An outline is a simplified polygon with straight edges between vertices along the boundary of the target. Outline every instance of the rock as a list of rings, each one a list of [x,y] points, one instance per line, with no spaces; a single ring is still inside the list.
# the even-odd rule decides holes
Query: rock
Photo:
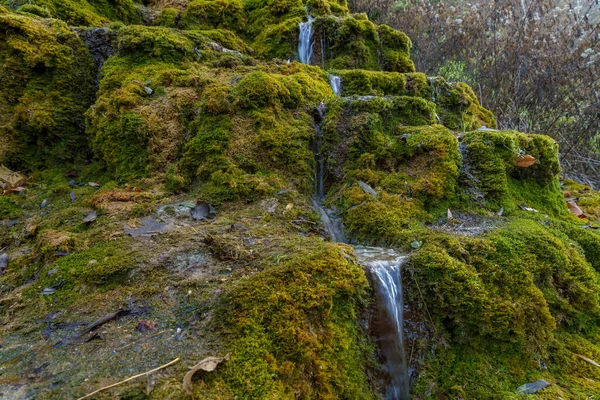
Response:
[[[270,198],[268,199],[264,199],[260,204],[261,208],[263,208],[266,212],[270,214],[274,214],[276,211],[279,204],[279,203],[278,199],[274,198]]]
[[[9,262],[9,258],[8,254],[4,253],[0,254],[0,275],[3,274],[5,269],[8,268]]]
[[[97,218],[97,211],[93,211],[93,212],[86,216],[83,220],[84,223],[88,224],[94,222]]]
[[[133,228],[128,225],[124,226],[124,232],[129,235],[133,237],[150,236],[157,234],[161,234],[167,232],[172,229],[172,226],[170,225],[156,220],[151,217],[147,217],[141,220],[141,227]]]
[[[375,197],[377,196],[377,192],[370,186],[364,182],[362,181],[358,181],[358,184],[363,191]]]
[[[40,209],[41,209],[45,208],[48,204],[48,200],[46,199],[44,199],[40,205]]]
[[[410,244],[411,248],[415,249],[419,249],[422,245],[423,242],[421,241],[415,240]]]
[[[534,382],[525,384],[517,388],[517,393],[520,394],[533,394],[551,385],[550,383],[542,379],[541,379]]]
[[[146,86],[143,87],[144,90],[149,96],[152,95],[153,91],[150,87]]]
[[[211,221],[215,219],[216,215],[215,211],[211,205],[203,201],[199,201],[195,207],[190,210],[191,215],[196,221],[207,220]]]

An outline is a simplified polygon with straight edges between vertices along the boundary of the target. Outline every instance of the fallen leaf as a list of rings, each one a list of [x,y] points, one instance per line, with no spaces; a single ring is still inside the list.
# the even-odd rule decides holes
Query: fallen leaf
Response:
[[[499,216],[502,216],[504,211],[504,210],[503,206],[496,214]]]
[[[155,329],[157,325],[155,322],[147,320],[141,320],[136,327],[136,331],[144,333],[145,332],[149,332]]]
[[[571,213],[579,218],[588,218],[574,201],[569,201],[568,200],[567,205]]]
[[[454,220],[453,214],[452,214],[450,209],[447,209],[447,217],[448,221],[450,221]]]
[[[522,156],[518,157],[518,158],[515,165],[518,167],[523,168],[527,168],[531,166],[537,162],[537,159],[532,156],[527,154],[527,155]]]
[[[97,183],[93,182],[88,182],[88,185],[94,188],[98,188],[101,186]]]
[[[293,203],[290,203],[286,205],[285,210],[286,211],[288,211],[292,209],[294,205]]]
[[[192,395],[193,393],[192,376],[198,371],[212,372],[221,362],[225,360],[229,360],[229,353],[224,357],[209,357],[205,358],[193,367],[190,370],[184,377],[183,382],[183,388],[188,394]]]
[[[40,209],[42,209],[46,207],[48,205],[49,201],[46,199],[44,199],[40,205],[40,207],[39,205]]]
[[[27,189],[21,186],[18,186],[13,188],[7,189],[3,191],[3,195],[11,194],[15,193],[19,193],[26,190]]]
[[[16,172],[14,172],[2,165],[0,165],[0,186],[4,189],[11,189],[20,186],[24,185],[26,181],[26,177]]]
[[[422,245],[423,242],[421,241],[415,240],[409,245],[414,249],[419,249]]]

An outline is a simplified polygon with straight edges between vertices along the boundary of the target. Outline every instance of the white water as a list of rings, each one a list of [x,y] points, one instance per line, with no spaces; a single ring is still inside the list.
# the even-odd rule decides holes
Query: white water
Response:
[[[300,29],[298,50],[300,62],[304,64],[309,64],[312,58],[314,43],[312,39],[313,33],[313,24],[314,18],[307,14],[308,21],[300,23],[299,27]]]
[[[370,271],[377,299],[378,317],[376,327],[380,341],[380,347],[385,358],[385,367],[392,380],[386,389],[385,400],[409,400],[409,381],[406,356],[404,345],[403,320],[403,304],[401,270],[402,266],[406,261],[407,257],[393,250],[373,247],[356,246],[355,250],[359,262]]]
[[[336,96],[341,97],[341,77],[333,74],[330,74],[329,79],[331,88]]]

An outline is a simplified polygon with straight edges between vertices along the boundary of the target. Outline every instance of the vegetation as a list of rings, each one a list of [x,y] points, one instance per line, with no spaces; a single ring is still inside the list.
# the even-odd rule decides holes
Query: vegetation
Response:
[[[1,392],[11,398],[21,388],[34,398],[76,397],[179,357],[183,360],[152,379],[115,387],[108,396],[123,398],[187,398],[180,381],[187,369],[205,357],[231,355],[214,372],[198,374],[193,383],[195,398],[379,399],[388,379],[372,326],[376,304],[365,267],[358,264],[352,246],[326,240],[313,201],[317,161],[324,160],[325,205],[340,215],[350,242],[391,247],[407,254],[402,281],[407,309],[413,398],[515,398],[518,385],[542,378],[553,384],[530,398],[584,398],[598,392],[600,301],[600,193],[571,180],[562,180],[558,143],[549,136],[497,129],[496,118],[482,103],[480,87],[415,72],[409,36],[387,25],[375,24],[364,14],[351,14],[345,1],[215,0],[77,3],[37,0],[22,4],[8,1],[0,10],[0,162],[24,174],[20,188],[7,184],[6,171],[0,175],[0,280]],[[308,13],[314,17],[314,54],[310,66],[297,63],[298,25]],[[341,96],[336,96],[328,83],[332,74],[341,78]],[[101,318],[102,329],[83,329]]]

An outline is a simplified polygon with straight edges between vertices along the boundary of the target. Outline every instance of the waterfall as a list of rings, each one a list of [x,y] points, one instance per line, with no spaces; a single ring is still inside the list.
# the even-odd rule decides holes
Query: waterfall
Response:
[[[314,18],[307,14],[308,21],[300,23],[299,27],[300,29],[298,50],[300,62],[304,64],[309,64],[312,58],[313,50],[314,43],[312,39],[313,33],[313,24]]]
[[[369,270],[377,302],[377,315],[376,328],[379,338],[379,344],[385,359],[385,367],[391,379],[385,394],[385,400],[409,400],[409,379],[406,356],[404,346],[403,319],[403,306],[401,268],[407,257],[391,249],[360,246],[355,246],[355,250],[359,263]],[[346,243],[341,217],[335,211],[324,206],[324,166],[325,160],[322,151],[322,132],[321,125],[325,115],[325,106],[322,102],[316,110],[315,121],[315,144],[314,149],[316,165],[315,172],[315,195],[313,199],[313,207],[321,214],[321,221],[328,235],[334,242]]]
[[[341,77],[337,75],[331,74],[330,73],[329,79],[331,88],[336,96],[341,97]]]
[[[409,377],[404,343],[403,320],[403,306],[401,268],[408,258],[393,250],[372,247],[356,246],[355,250],[359,262],[369,270],[377,301],[377,319],[376,328],[380,341],[379,345],[385,358],[385,367],[392,380],[386,389],[385,400],[409,400]]]

